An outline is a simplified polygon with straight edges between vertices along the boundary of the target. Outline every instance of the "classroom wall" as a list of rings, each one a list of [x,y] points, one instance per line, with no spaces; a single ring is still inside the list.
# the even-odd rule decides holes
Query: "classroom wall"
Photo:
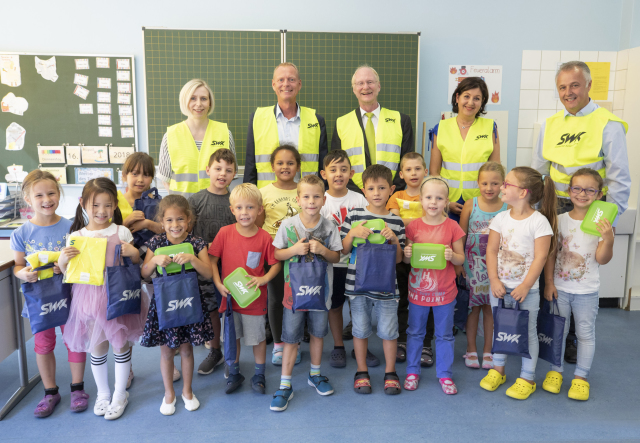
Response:
[[[348,2],[332,0],[321,2],[304,0],[288,3],[275,3],[253,0],[234,2],[203,0],[186,0],[178,3],[166,0],[112,1],[108,3],[34,0],[3,3],[3,36],[0,51],[33,52],[134,54],[136,62],[139,143],[142,150],[147,150],[143,63],[142,26],[201,29],[284,29],[312,31],[393,32],[421,32],[419,115],[416,125],[416,139],[420,148],[423,120],[429,128],[436,124],[440,112],[448,109],[447,73],[449,64],[494,64],[504,66],[502,105],[489,105],[488,110],[509,111],[508,168],[515,166],[521,62],[523,49],[558,49],[600,51],[619,51],[621,44],[640,47],[640,0],[584,0],[577,2],[562,0],[543,0],[532,2],[459,0],[455,2],[429,0]],[[384,77],[380,100],[384,105]]]

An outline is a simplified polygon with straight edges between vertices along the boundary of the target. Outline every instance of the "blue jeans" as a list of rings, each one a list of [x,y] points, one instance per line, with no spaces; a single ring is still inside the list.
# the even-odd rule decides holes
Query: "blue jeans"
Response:
[[[584,378],[588,378],[595,351],[595,320],[598,312],[599,304],[599,297],[598,293],[584,294],[571,294],[558,290],[558,297],[557,301],[560,315],[566,318],[562,346],[562,355],[564,355],[566,343],[566,339],[569,332],[570,314],[573,313],[575,321],[576,333],[578,344],[577,362],[574,375],[579,376]],[[551,370],[562,373],[564,368],[564,359],[560,367],[551,365]]]
[[[305,319],[307,320],[309,334],[318,338],[324,338],[328,332],[328,311],[296,311],[295,313],[290,309],[284,307],[282,333],[281,338],[284,343],[293,344],[298,344],[303,339]]]
[[[455,300],[447,305],[433,306],[421,306],[410,302],[407,335],[407,374],[420,374],[421,369],[420,362],[427,322],[430,310],[433,309],[435,329],[436,373],[438,378],[451,378],[452,374],[451,368],[454,360],[454,347],[455,339],[453,335],[454,313],[456,303]]]
[[[528,338],[530,359],[522,357],[522,364],[520,377],[529,380],[534,380],[537,361],[538,359],[539,347],[537,331],[537,320],[539,308],[540,296],[539,289],[538,288],[530,290],[524,301],[519,304],[519,309],[529,311],[528,332]],[[503,354],[493,354],[494,366],[506,366],[507,355]],[[504,299],[504,306],[510,308],[515,305],[515,301],[510,295],[512,289],[506,288],[506,292]],[[498,306],[498,299],[491,294],[491,304],[492,308]]]
[[[377,327],[377,335],[383,340],[396,340],[399,335],[397,310],[398,312],[398,300],[374,300],[364,296],[350,296],[351,306],[352,330],[353,336],[359,339],[367,339],[372,333],[372,310],[375,309],[378,322]]]

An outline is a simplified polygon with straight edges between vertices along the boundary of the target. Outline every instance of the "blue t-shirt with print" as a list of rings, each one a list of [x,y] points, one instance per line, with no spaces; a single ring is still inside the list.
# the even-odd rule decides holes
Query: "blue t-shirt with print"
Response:
[[[61,251],[66,245],[66,240],[73,222],[63,217],[56,224],[49,226],[38,226],[29,221],[25,223],[17,229],[11,235],[10,246],[11,250],[18,252],[22,252],[27,256],[35,252],[42,251]]]

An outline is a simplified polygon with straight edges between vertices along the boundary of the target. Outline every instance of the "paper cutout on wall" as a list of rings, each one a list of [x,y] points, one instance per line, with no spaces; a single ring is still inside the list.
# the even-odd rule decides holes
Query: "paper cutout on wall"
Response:
[[[1,106],[2,112],[9,112],[17,115],[22,116],[28,108],[28,104],[27,100],[21,97],[16,97],[13,93],[9,93],[2,99]]]
[[[5,149],[12,151],[18,150],[22,150],[24,146],[26,131],[23,127],[18,124],[14,122],[7,127],[6,132],[6,145]]]
[[[19,59],[19,55],[7,55],[0,55],[0,81],[1,83],[11,87],[16,87],[21,85],[21,73]]]
[[[53,82],[57,81],[58,77],[56,70],[56,60],[55,56],[54,56],[47,60],[43,60],[35,56],[35,64],[36,70],[45,80],[49,80]]]

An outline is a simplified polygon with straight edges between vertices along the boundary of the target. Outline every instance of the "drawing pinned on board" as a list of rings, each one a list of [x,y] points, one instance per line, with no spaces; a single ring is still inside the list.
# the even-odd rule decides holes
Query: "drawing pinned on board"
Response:
[[[13,164],[7,168],[8,172],[5,176],[5,180],[8,182],[19,182],[21,183],[28,174],[24,169],[23,165],[17,165]]]
[[[117,71],[117,81],[120,81],[129,82],[131,77],[130,76],[130,71]]]
[[[130,66],[130,59],[118,59],[116,60],[117,64],[117,69],[120,70],[120,69],[127,70],[131,69]]]
[[[79,97],[85,100],[86,100],[90,92],[89,90],[79,85],[77,85],[73,93]]]
[[[47,60],[40,59],[35,55],[35,65],[37,73],[41,75],[45,80],[49,80],[53,82],[57,81],[58,77],[56,70],[56,57],[54,56]]]
[[[98,103],[110,103],[111,101],[111,93],[109,92],[97,92],[97,99]]]
[[[117,87],[118,93],[131,93],[131,83],[117,83]]]
[[[57,146],[42,146],[38,143],[38,160],[41,164],[60,163],[65,164],[65,153],[63,145]]]
[[[22,150],[24,146],[26,134],[26,130],[21,126],[17,123],[13,122],[6,128],[6,145],[5,149],[11,151]]]
[[[67,184],[66,171],[66,167],[39,167],[39,169],[43,171],[50,172],[54,177],[60,184]]]
[[[99,126],[99,130],[98,135],[100,137],[112,137],[112,127],[108,126]]]
[[[79,110],[80,114],[93,114],[93,104],[80,104],[79,106]]]
[[[75,72],[74,79],[74,84],[80,85],[83,86],[88,86],[88,82],[89,76],[76,73]]]
[[[110,66],[110,58],[96,57],[96,67],[99,68],[107,68],[107,70]]]
[[[12,87],[16,87],[21,85],[21,73],[19,55],[2,54],[0,57],[0,82],[5,85]]]
[[[110,104],[98,103],[97,106],[97,113],[100,114],[111,114],[111,106]]]
[[[17,115],[22,116],[28,108],[28,104],[27,100],[21,97],[16,97],[13,93],[9,93],[1,100],[1,106],[2,112],[9,112]]]
[[[81,146],[82,154],[82,163],[85,164],[108,163],[108,149],[106,144],[101,146]],[[111,130],[111,127],[100,127],[100,129],[107,129]]]
[[[127,94],[119,93],[118,96],[118,104],[131,104],[131,94]]]
[[[89,60],[90,59],[75,59],[75,64],[76,70],[85,70],[90,69]]]

